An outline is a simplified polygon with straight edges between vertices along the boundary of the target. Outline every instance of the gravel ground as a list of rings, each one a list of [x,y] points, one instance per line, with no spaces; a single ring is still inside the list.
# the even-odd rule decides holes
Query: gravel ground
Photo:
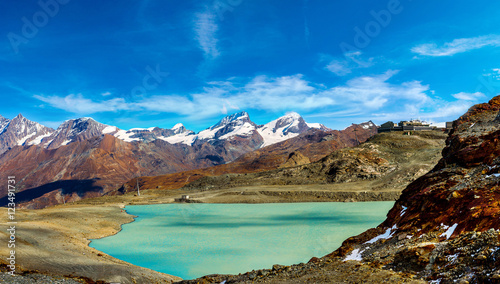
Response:
[[[222,283],[226,284],[241,283],[248,284],[255,283],[278,284],[282,283],[297,284],[331,283],[332,284],[369,284],[390,283],[401,284],[405,283],[412,284],[422,284],[427,282],[415,278],[413,274],[401,273],[356,261],[344,261],[340,258],[332,258],[324,257],[311,262],[288,266],[280,265],[275,265],[270,269],[256,270],[242,274],[236,275],[210,275],[194,280],[186,280],[175,283],[178,284],[197,284]]]
[[[59,277],[53,277],[41,274],[37,274],[19,275],[13,276],[5,272],[0,272],[0,283],[26,284],[32,284],[30,283],[41,284],[63,284],[61,283],[68,284],[80,284],[86,282],[75,281],[77,280],[67,278]]]

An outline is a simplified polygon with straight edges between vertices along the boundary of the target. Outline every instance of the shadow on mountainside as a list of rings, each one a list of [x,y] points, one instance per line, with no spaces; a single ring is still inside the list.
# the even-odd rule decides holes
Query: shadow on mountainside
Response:
[[[84,180],[62,180],[42,185],[42,186],[31,188],[20,192],[16,192],[15,199],[15,203],[18,204],[32,200],[41,197],[46,194],[53,191],[58,190],[62,190],[62,193],[66,195],[71,195],[75,192],[78,196],[82,197],[89,192],[99,192],[104,189],[100,186],[95,185],[95,182],[99,179],[86,179]],[[3,196],[5,197],[0,198],[0,206],[4,207],[9,203],[8,196]]]

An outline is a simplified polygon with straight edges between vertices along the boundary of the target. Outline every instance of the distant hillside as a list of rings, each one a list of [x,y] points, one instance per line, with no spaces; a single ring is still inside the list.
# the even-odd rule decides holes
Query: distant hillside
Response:
[[[220,189],[245,186],[274,185],[293,185],[343,183],[352,183],[364,181],[369,183],[363,183],[367,190],[375,190],[402,189],[411,182],[431,170],[438,161],[445,142],[446,135],[439,131],[417,132],[411,136],[407,136],[400,132],[378,134],[356,147],[340,149],[317,161],[309,164],[295,166],[257,173],[225,175],[212,177],[204,177],[185,186],[189,190],[199,190]],[[293,153],[302,156],[302,151],[298,150]],[[360,187],[357,183],[354,187]]]

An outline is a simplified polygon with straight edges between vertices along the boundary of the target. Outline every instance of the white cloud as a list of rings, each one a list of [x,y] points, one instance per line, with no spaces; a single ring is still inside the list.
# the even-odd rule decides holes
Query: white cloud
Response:
[[[425,116],[430,118],[431,119],[442,118],[446,118],[446,117],[454,119],[456,119],[460,116],[467,112],[470,107],[475,104],[475,103],[468,101],[467,102],[463,101],[454,101],[456,102],[451,102],[439,107],[434,111],[425,115]]]
[[[225,115],[227,114],[227,109],[225,104],[224,104],[221,110],[221,113]]]
[[[380,112],[375,112],[368,115],[364,115],[365,120],[371,119],[378,123],[383,123],[390,120],[392,121],[396,121],[412,119],[420,119],[429,122],[436,123],[436,122],[440,123],[455,120],[462,115],[467,112],[470,107],[479,102],[482,97],[478,94],[474,93],[475,99],[472,100],[473,96],[469,97],[465,96],[457,96],[457,101],[446,101],[439,99],[430,99],[426,104],[416,105],[407,104],[403,105],[398,109],[394,109],[394,111],[390,111],[384,110]],[[458,93],[461,94],[468,94],[466,93]]]
[[[212,59],[216,58],[221,54],[217,46],[218,40],[216,36],[218,29],[217,18],[215,14],[211,11],[208,10],[202,13],[197,13],[195,17],[194,29],[196,34],[196,38],[206,58],[210,58]]]
[[[85,98],[80,94],[75,95],[71,94],[64,97],[52,96],[34,95],[34,99],[35,98],[47,103],[56,108],[62,109],[66,111],[78,114],[90,114],[99,112],[103,112],[123,110],[128,110],[129,106],[123,98],[115,98],[108,100],[97,102],[95,102],[89,99]]]
[[[488,35],[486,36],[482,36],[470,38],[465,38],[455,39],[451,42],[445,43],[441,46],[439,46],[435,43],[431,43],[423,44],[413,47],[411,51],[420,55],[427,56],[451,56],[455,54],[461,53],[476,49],[479,49],[486,46],[493,46],[497,47],[500,46],[500,35]]]
[[[345,85],[336,87],[326,91],[343,102],[354,102],[363,107],[371,109],[378,109],[386,106],[389,102],[393,103],[399,100],[410,101],[415,104],[424,104],[430,99],[425,92],[430,89],[427,85],[423,85],[417,81],[405,82],[399,85],[389,83],[388,80],[398,72],[390,70],[383,74],[376,76],[367,76],[359,77],[349,80]]]
[[[34,97],[53,107],[82,115],[100,112],[112,112],[122,110],[141,112],[154,112],[173,113],[194,121],[216,117],[237,110],[257,110],[273,112],[295,111],[305,113],[307,117],[322,117],[322,120],[357,121],[373,119],[376,123],[382,123],[388,120],[402,120],[416,118],[432,121],[450,121],[465,113],[470,106],[484,98],[484,94],[479,92],[473,93],[460,92],[451,96],[457,101],[446,101],[430,97],[427,93],[431,92],[428,85],[424,85],[418,81],[395,83],[389,82],[399,72],[390,70],[380,75],[356,77],[341,85],[329,88],[319,84],[315,84],[307,80],[300,74],[278,77],[259,76],[249,79],[233,78],[220,82],[210,82],[200,92],[187,95],[156,95],[145,98],[138,98],[134,101],[126,101],[122,98],[94,101],[81,95],[53,96],[35,95]]]
[[[352,113],[346,112],[342,116],[354,116],[379,110],[395,105],[413,105],[420,106],[430,100],[425,93],[429,87],[416,81],[405,82],[400,84],[395,84],[388,82],[398,71],[389,71],[381,75],[360,77],[349,80],[343,85],[330,88],[307,81],[301,74],[279,77],[257,76],[246,81],[236,78],[231,78],[222,82],[211,82],[200,92],[187,95],[156,95],[131,101],[126,101],[120,98],[100,101],[93,101],[80,95],[69,95],[64,97],[35,95],[36,98],[49,104],[53,107],[75,113],[84,114],[122,110],[145,111],[172,113],[187,117],[192,120],[199,120],[219,116],[221,112],[225,113],[234,110],[249,110],[254,109],[273,112],[294,111],[310,113],[314,111],[321,110],[326,113],[315,112],[317,116],[330,117],[343,110],[352,110]]]
[[[475,101],[479,99],[484,98],[485,96],[483,93],[479,92],[472,93],[460,92],[461,93],[453,94],[452,96],[457,99],[460,100],[471,101]]]
[[[240,110],[257,109],[271,111],[294,110],[308,110],[324,106],[331,105],[335,103],[333,99],[325,95],[316,94],[317,90],[309,82],[304,80],[301,75],[293,75],[274,78],[270,78],[266,76],[257,76],[246,83],[240,84],[229,82],[224,83],[220,82],[216,84],[212,83],[209,87],[205,87],[202,92],[187,96],[167,95],[154,96],[139,102],[135,103],[136,106],[148,110],[175,113],[197,119],[210,117],[233,110]]]
[[[351,68],[349,68],[347,62],[345,61],[335,60],[334,58],[325,68],[328,70],[334,73],[339,76],[344,76],[352,72]]]
[[[329,63],[324,68],[328,70],[338,76],[344,76],[351,73],[353,69],[367,68],[373,65],[373,58],[369,58],[367,61],[361,58],[362,54],[359,50],[355,52],[351,52],[345,53],[343,58],[332,58],[327,55],[323,55],[322,61],[329,57]]]

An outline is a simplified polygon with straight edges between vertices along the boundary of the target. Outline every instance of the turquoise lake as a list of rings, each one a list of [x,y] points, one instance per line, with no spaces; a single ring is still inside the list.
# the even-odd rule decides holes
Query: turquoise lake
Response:
[[[126,206],[127,213],[138,216],[135,222],[123,225],[123,230],[116,235],[92,241],[90,246],[117,258],[133,264],[187,279],[195,278],[209,274],[238,274],[255,269],[270,268],[274,264],[289,265],[307,261],[314,256],[321,257],[337,249],[346,238],[360,233],[381,223],[394,202],[359,202],[357,203],[295,203],[261,204],[171,204]]]

